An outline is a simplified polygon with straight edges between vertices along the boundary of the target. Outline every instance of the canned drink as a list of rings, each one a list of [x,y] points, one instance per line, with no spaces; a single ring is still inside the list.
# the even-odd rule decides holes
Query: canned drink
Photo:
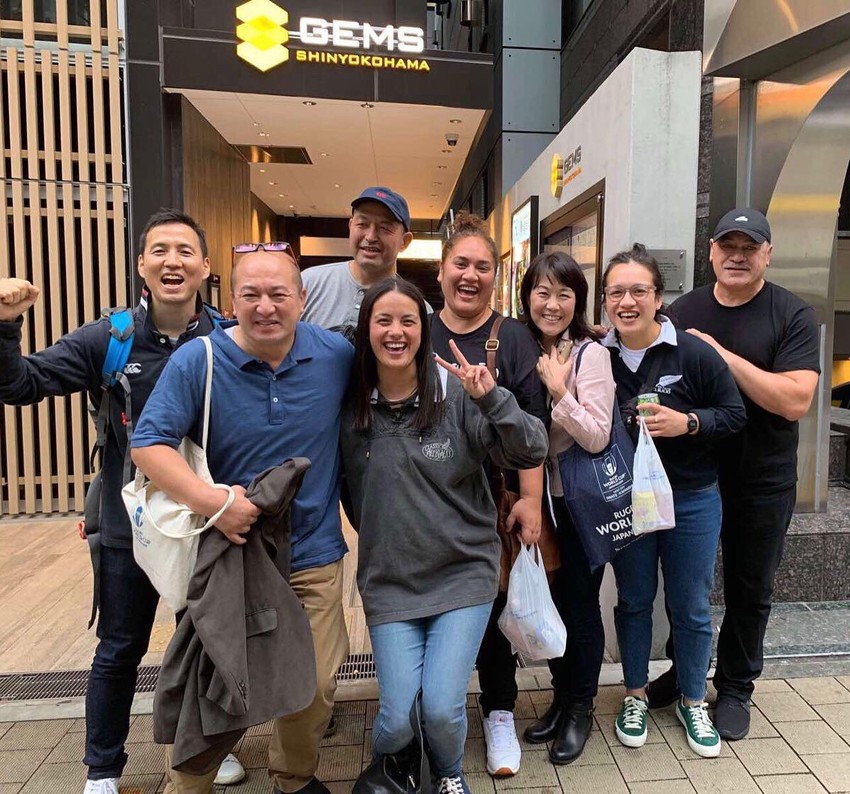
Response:
[[[638,395],[637,399],[638,411],[641,416],[646,417],[650,416],[651,412],[641,411],[640,409],[640,405],[649,403],[656,404],[660,404],[660,400],[657,393],[647,393]]]

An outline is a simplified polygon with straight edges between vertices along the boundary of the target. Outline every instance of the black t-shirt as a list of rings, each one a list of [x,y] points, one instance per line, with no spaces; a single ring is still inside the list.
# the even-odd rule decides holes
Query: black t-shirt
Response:
[[[803,370],[820,372],[817,326],[813,309],[801,299],[782,287],[766,282],[761,291],[748,303],[734,307],[723,306],[715,298],[712,285],[699,288],[679,298],[668,310],[681,329],[694,328],[712,336],[724,347],[763,370],[776,373]],[[720,482],[735,487],[754,485],[764,489],[783,488],[795,483],[798,436],[798,424],[766,410],[742,394],[747,411],[748,422],[744,430],[724,442],[721,449]]]
[[[509,317],[504,320],[499,330],[499,347],[496,353],[497,384],[511,392],[522,410],[542,420],[548,428],[548,403],[546,390],[536,372],[536,366],[541,350],[530,331],[523,323]],[[494,322],[499,315],[494,310],[487,321],[474,331],[464,334],[456,334],[446,327],[436,311],[431,317],[431,338],[434,352],[449,362],[454,362],[454,357],[447,343],[453,339],[464,356],[470,364],[486,364],[485,344],[488,339]],[[508,487],[517,490],[514,477],[509,477]]]

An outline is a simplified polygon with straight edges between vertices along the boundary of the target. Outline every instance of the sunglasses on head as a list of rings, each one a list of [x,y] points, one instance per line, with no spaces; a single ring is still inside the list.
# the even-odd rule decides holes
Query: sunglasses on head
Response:
[[[297,261],[294,251],[288,242],[277,241],[263,243],[253,242],[241,243],[233,246],[233,252],[237,254],[242,254],[255,252],[260,249],[262,249],[267,252],[287,252],[291,257]]]

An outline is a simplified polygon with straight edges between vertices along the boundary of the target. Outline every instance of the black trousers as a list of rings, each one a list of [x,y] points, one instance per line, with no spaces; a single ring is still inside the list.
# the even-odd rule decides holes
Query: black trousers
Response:
[[[770,614],[776,574],[783,555],[786,535],[793,513],[796,497],[796,486],[792,485],[780,491],[760,492],[751,490],[745,491],[729,488],[721,490],[723,502],[723,520],[721,534],[723,565],[725,612],[718,640],[717,661],[714,684],[719,693],[748,699],[763,668],[763,641]]]
[[[725,611],[718,639],[716,672],[713,681],[718,694],[745,700],[753,693],[755,681],[763,670],[763,642],[770,615],[776,574],[782,559],[787,531],[792,517],[796,499],[796,484],[777,490],[740,489],[721,483],[723,511],[721,541]],[[667,656],[675,661],[672,636],[667,643]]]
[[[601,566],[592,572],[568,511],[560,498],[555,498],[555,514],[561,550],[561,567],[556,573],[551,589],[553,600],[567,630],[567,643],[563,657],[548,660],[555,696],[569,703],[577,703],[589,708],[597,693],[599,677],[604,654],[604,628],[600,609],[599,596],[605,568]]]
[[[493,710],[514,711],[518,691],[516,680],[516,658],[512,651],[511,645],[498,626],[498,620],[506,604],[507,594],[501,591],[495,599],[485,633],[480,646],[476,662],[481,690],[479,701],[485,718]]]

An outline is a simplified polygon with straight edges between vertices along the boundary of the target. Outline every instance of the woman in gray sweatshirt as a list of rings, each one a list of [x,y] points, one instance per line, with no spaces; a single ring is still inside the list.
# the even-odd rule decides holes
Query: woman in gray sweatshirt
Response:
[[[401,752],[414,738],[408,717],[418,690],[423,690],[423,721],[440,794],[463,794],[469,791],[461,773],[466,729],[466,692],[480,642],[497,591],[500,545],[495,530],[496,512],[481,464],[488,455],[499,467],[530,468],[540,464],[547,454],[547,434],[541,421],[521,411],[511,393],[496,386],[485,366],[470,366],[455,347],[458,368],[432,356],[424,297],[415,286],[396,277],[373,286],[365,295],[359,317],[352,396],[343,416],[342,450],[359,536],[358,583],[371,639],[380,692],[380,707],[373,726],[373,756]]]

